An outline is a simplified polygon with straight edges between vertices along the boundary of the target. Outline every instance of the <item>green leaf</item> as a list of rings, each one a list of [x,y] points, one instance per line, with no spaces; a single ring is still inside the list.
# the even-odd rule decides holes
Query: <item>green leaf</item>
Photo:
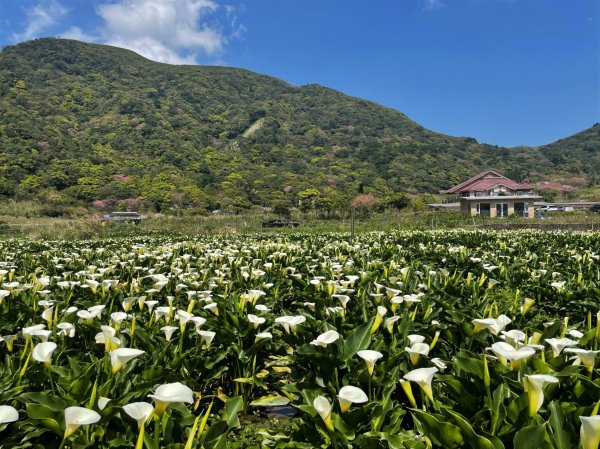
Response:
[[[358,447],[375,447],[369,441],[381,442],[386,441],[388,449],[404,449],[407,447],[411,447],[425,449],[425,445],[422,441],[419,445],[411,445],[411,443],[419,443],[415,436],[406,432],[395,434],[372,431],[361,434],[356,441],[359,445]],[[376,447],[382,447],[378,443]]]
[[[207,449],[221,449],[226,447],[226,438],[229,431],[228,424],[224,421],[220,420],[212,424],[210,428],[203,434],[204,439],[203,446]]]
[[[461,371],[474,375],[483,380],[483,371],[484,373],[483,363],[480,357],[476,358],[467,356],[463,353],[460,353],[453,358],[453,365],[457,371],[457,375]]]
[[[520,430],[515,434],[514,441],[514,449],[534,449],[539,447],[544,441],[546,433],[545,425],[533,425],[531,426],[525,427]]]
[[[426,435],[435,443],[441,446],[445,449],[461,448],[464,444],[464,439],[460,429],[456,426],[446,422],[442,422],[429,413],[414,409],[410,409],[414,419],[419,425],[421,431]]]
[[[341,417],[336,414],[332,414],[332,420],[334,424],[334,428],[338,431],[343,434],[346,439],[351,440],[355,439],[355,433],[353,428],[347,425]]]
[[[240,427],[240,423],[238,417],[239,412],[243,409],[243,399],[240,395],[235,397],[231,398],[226,402],[223,414],[223,418],[227,424],[229,429]]]
[[[507,414],[505,405],[504,404],[505,399],[510,396],[510,392],[508,388],[505,384],[501,384],[495,391],[494,389],[491,416],[491,426],[492,424],[491,432],[494,436],[497,434]]]
[[[333,354],[325,351],[314,345],[306,344],[297,349],[296,353],[308,359],[312,363],[321,369],[324,377],[333,375],[334,369],[344,364],[344,361]]]
[[[458,413],[447,409],[443,412],[449,415],[460,429],[469,447],[473,449],[493,449],[492,443],[486,438],[475,433],[475,432],[471,425],[463,416]]]
[[[59,420],[58,413],[46,406],[41,404],[36,404],[30,403],[26,404],[26,408],[28,416],[32,419],[39,420],[43,426],[51,430],[60,436],[62,434],[60,425],[58,421]]]
[[[347,338],[346,337],[343,343],[343,347],[341,356],[344,361],[351,359],[358,351],[368,348],[371,340],[370,330],[372,323],[372,319],[368,322],[363,324],[354,329]]]
[[[512,423],[514,428],[521,428],[524,424],[528,422],[529,418],[528,411],[529,404],[529,400],[527,394],[524,394],[511,401],[507,408],[507,416],[508,420]]]
[[[575,432],[568,423],[566,414],[564,410],[558,402],[552,401],[548,408],[550,410],[551,414],[549,421],[550,427],[552,431],[552,441],[557,449],[569,449],[575,446],[572,436]]]
[[[31,403],[41,404],[47,407],[51,410],[57,412],[62,412],[69,406],[62,398],[38,392],[32,392],[28,393],[24,393],[17,398],[22,402],[28,405]]]
[[[377,402],[373,410],[371,420],[372,426],[371,426],[374,431],[379,432],[381,429],[389,411],[393,409],[391,398],[392,393],[395,389],[395,385],[391,385],[385,389],[383,396],[381,400]],[[398,371],[397,366],[394,371]]]
[[[283,396],[276,394],[271,394],[273,395],[264,396],[255,400],[250,403],[251,406],[263,407],[267,407],[280,406],[287,405],[290,401],[289,399]]]

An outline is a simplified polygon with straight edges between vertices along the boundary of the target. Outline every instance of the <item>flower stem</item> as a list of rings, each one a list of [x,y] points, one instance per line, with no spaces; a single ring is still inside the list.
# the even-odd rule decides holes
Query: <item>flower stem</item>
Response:
[[[154,437],[155,449],[160,449],[160,431],[161,427],[160,423],[161,419],[157,416],[155,419]]]
[[[56,395],[55,391],[54,384],[52,377],[51,371],[52,370],[48,369],[48,375],[51,387],[51,388],[53,395]]]
[[[136,445],[135,449],[143,449],[144,437],[145,429],[145,425],[142,424],[140,428],[140,429]]]

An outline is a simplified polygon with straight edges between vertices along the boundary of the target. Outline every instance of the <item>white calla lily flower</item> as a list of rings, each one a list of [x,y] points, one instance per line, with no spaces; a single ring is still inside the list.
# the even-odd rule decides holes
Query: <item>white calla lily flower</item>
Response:
[[[34,335],[37,335],[37,332],[45,329],[47,325],[43,324],[39,324],[31,326],[27,327],[22,328],[22,334],[25,338],[27,340],[31,340]]]
[[[110,315],[112,320],[116,325],[120,325],[122,322],[123,321],[128,318],[128,314],[124,312],[114,312]]]
[[[17,339],[17,335],[3,335],[5,336],[0,336],[0,342],[3,341],[6,343],[7,348],[9,352],[12,352],[14,348],[14,343]]]
[[[169,403],[183,402],[184,403],[193,403],[193,391],[188,387],[179,382],[174,383],[164,384],[157,388],[154,394],[147,396],[155,400],[155,411],[158,416],[162,416],[162,414]]]
[[[339,390],[338,396],[341,412],[344,413],[350,408],[351,404],[356,403],[354,404],[364,403],[368,401],[368,397],[364,391],[357,387],[351,386],[344,386]]]
[[[213,340],[216,335],[216,333],[212,331],[200,330],[196,331],[203,339],[205,343],[206,348],[210,347],[211,344]]]
[[[434,367],[427,368],[419,368],[411,371],[403,376],[404,379],[418,384],[422,390],[431,401],[433,401],[432,382],[434,374],[438,372],[438,369]]]
[[[175,316],[175,317],[179,322],[180,326],[180,330],[183,334],[185,327],[187,323],[193,316],[192,314],[187,312],[183,310],[177,310]]]
[[[321,334],[314,340],[309,344],[323,347],[327,347],[330,344],[336,342],[340,338],[340,334],[335,330],[331,330],[325,332]]]
[[[570,336],[577,339],[581,339],[584,335],[581,331],[575,329],[571,329],[566,333]]]
[[[264,317],[259,317],[253,314],[248,314],[248,321],[252,324],[255,329],[261,324],[264,324],[266,320]]]
[[[440,359],[438,358],[434,358],[430,360],[438,369],[439,371],[443,371],[447,369],[447,365]]]
[[[290,331],[294,334],[298,325],[303,323],[306,321],[306,317],[302,315],[296,316],[282,316],[275,318],[275,322],[281,324],[285,328],[286,333],[290,333]]]
[[[8,297],[11,293],[11,291],[2,289],[0,289],[0,306],[4,300],[4,298]]]
[[[549,338],[544,341],[551,346],[553,353],[553,357],[558,357],[565,348],[578,345],[576,341],[566,338]]]
[[[64,335],[62,336],[73,338],[75,335],[75,326],[71,323],[67,322],[57,323],[57,328],[61,330],[58,333],[58,335]]]
[[[393,316],[385,319],[384,324],[388,332],[388,333],[392,334],[394,325],[401,317],[397,315]]]
[[[334,427],[331,416],[332,407],[328,399],[322,396],[317,396],[313,402],[313,406],[322,419],[329,431],[334,432]]]
[[[34,348],[32,354],[32,358],[37,361],[43,363],[47,368],[51,368],[51,359],[52,353],[57,349],[57,344],[53,342],[43,342],[37,344]]]
[[[514,346],[520,345],[525,341],[526,335],[525,333],[519,330],[514,329],[509,331],[501,331],[500,339],[501,338],[508,343]]]
[[[165,337],[167,341],[170,341],[174,332],[178,330],[180,328],[173,326],[163,326],[160,330],[164,332],[165,333]]]
[[[514,364],[518,364],[522,360],[532,357],[535,353],[535,349],[529,346],[522,347],[518,349],[516,349],[511,345],[505,342],[499,342],[492,344],[491,348],[489,348],[498,358],[500,362],[504,365],[509,361]]]
[[[269,332],[260,332],[262,333],[257,333],[255,340],[264,339],[272,339],[273,337],[271,333]]]
[[[597,354],[600,353],[600,350],[588,350],[580,348],[573,348],[569,347],[564,349],[564,353],[572,353],[576,355],[574,364],[583,364],[588,370],[588,371],[592,372],[595,364],[595,359]]]
[[[110,398],[102,396],[100,396],[98,400],[98,409],[100,410],[104,410],[104,409],[111,400]]]
[[[357,355],[363,359],[366,362],[369,374],[372,375],[374,368],[374,366],[377,360],[383,357],[383,354],[378,351],[372,350],[362,350],[357,352]]]
[[[595,415],[587,417],[580,416],[581,425],[580,432],[580,444],[583,449],[598,449],[600,442],[600,415]]]
[[[421,356],[425,357],[429,354],[430,348],[428,344],[420,342],[413,344],[410,348],[406,346],[405,350],[410,356],[411,363],[414,365],[417,365]]]
[[[347,305],[347,304],[350,300],[350,297],[347,295],[337,294],[335,294],[331,296],[339,300],[340,303],[343,308],[346,309]]]
[[[15,422],[19,419],[19,415],[17,409],[11,406],[7,405],[0,405],[0,424]]]
[[[201,326],[205,324],[207,320],[205,318],[198,316],[192,316],[189,321],[194,324],[196,330],[198,330]]]
[[[112,369],[113,374],[120,370],[127,362],[145,353],[145,351],[137,349],[131,348],[118,348],[110,351],[110,357]]]
[[[79,426],[93,424],[99,421],[101,417],[98,413],[90,409],[75,406],[73,407],[68,407],[65,411],[65,423],[66,427],[64,437],[65,439],[72,435]]]
[[[544,398],[543,388],[550,383],[558,383],[559,381],[556,377],[548,375],[535,374],[533,375],[525,375],[523,380],[524,390],[528,395],[529,401],[529,416],[531,417],[535,416],[543,404]]]
[[[407,337],[409,341],[409,346],[412,346],[417,343],[422,343],[425,341],[425,337],[421,335],[415,334],[410,334],[412,335],[408,335]]]
[[[138,426],[138,430],[142,427],[153,413],[155,408],[151,404],[144,402],[135,402],[123,406],[123,410],[132,418],[137,421]]]
[[[205,310],[207,310],[214,314],[216,316],[218,316],[219,315],[218,304],[215,302],[207,304],[202,308]]]
[[[506,326],[512,322],[510,318],[505,315],[499,315],[498,318],[476,319],[472,320],[474,327],[474,332],[476,333],[481,331],[485,329],[489,330],[493,335],[498,335]]]
[[[374,334],[377,330],[383,321],[383,319],[387,312],[387,309],[383,306],[378,306],[374,321],[371,327],[370,332],[372,334]]]

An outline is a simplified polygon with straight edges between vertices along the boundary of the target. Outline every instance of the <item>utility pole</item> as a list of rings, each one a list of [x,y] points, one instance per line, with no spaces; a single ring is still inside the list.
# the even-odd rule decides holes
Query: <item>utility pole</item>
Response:
[[[356,207],[352,206],[351,223],[351,243],[353,243],[355,234],[355,208]]]

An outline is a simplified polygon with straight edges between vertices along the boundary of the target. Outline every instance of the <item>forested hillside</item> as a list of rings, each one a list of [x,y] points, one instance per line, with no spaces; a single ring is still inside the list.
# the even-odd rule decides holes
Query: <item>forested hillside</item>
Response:
[[[492,167],[517,180],[562,176],[584,176],[597,184],[600,165],[600,125],[542,148],[506,148],[481,144],[469,137],[452,137],[429,131],[397,111],[317,85],[293,86],[277,79],[236,68],[196,66],[175,66],[152,62],[124,49],[59,39],[42,39],[4,48],[0,55],[0,195],[17,199],[36,198],[57,205],[124,205],[162,210],[195,206],[199,211],[215,208],[248,208],[254,205],[290,204],[317,204],[332,208],[345,204],[359,192],[370,193],[392,203],[399,194],[437,192],[483,169]]]

